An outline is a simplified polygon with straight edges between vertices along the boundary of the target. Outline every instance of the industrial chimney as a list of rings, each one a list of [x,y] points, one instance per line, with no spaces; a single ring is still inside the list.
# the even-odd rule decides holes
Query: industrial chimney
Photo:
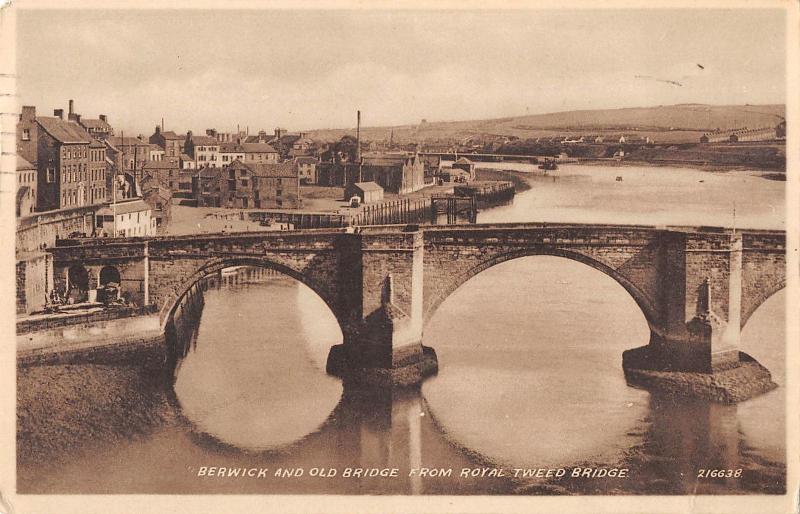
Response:
[[[357,141],[356,158],[357,162],[361,163],[361,157],[360,136],[360,118],[361,120],[360,110],[357,110]]]

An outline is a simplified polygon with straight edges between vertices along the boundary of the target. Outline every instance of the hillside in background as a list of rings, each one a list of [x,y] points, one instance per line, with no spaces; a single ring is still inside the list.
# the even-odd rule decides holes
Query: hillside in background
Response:
[[[362,127],[363,140],[381,141],[390,139],[390,134],[396,143],[460,140],[473,136],[515,136],[523,139],[563,135],[635,133],[644,136],[649,136],[657,142],[697,142],[703,133],[717,129],[726,130],[746,127],[753,128],[777,125],[785,116],[785,105],[741,105],[725,106],[698,104],[680,104],[682,105],[600,110],[584,110],[483,120],[444,122],[422,122],[417,125],[406,125],[390,127]],[[313,138],[329,141],[337,140],[346,134],[356,134],[355,127],[348,129],[320,130],[310,132]]]

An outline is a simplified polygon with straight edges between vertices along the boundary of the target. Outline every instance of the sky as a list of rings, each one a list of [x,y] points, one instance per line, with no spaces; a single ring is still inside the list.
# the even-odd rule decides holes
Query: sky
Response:
[[[22,105],[37,105],[37,113],[52,115],[53,108],[67,108],[68,99],[74,98],[77,112],[89,118],[104,112],[116,129],[149,135],[164,117],[166,130],[202,132],[211,126],[221,131],[283,127],[292,130],[355,127],[355,110],[360,109],[364,126],[395,125],[432,121],[482,119],[582,109],[668,105],[681,103],[758,104],[785,103],[785,16],[781,10],[647,9],[643,10],[396,11],[222,10],[19,10],[17,16],[17,56],[18,92]]]

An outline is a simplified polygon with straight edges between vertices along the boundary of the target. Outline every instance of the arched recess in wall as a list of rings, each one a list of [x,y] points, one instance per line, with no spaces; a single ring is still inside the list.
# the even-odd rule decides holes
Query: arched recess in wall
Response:
[[[100,285],[103,286],[107,284],[112,283],[120,284],[121,280],[121,275],[118,269],[112,266],[105,266],[100,270],[99,281]]]

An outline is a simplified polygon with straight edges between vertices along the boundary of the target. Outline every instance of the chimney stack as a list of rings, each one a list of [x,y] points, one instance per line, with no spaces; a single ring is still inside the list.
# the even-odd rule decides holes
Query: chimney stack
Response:
[[[107,116],[104,114],[100,114],[99,117],[100,120],[107,123]]]
[[[357,110],[357,143],[356,156],[356,160],[360,163],[361,150],[360,143],[360,123],[361,117],[360,110]]]
[[[74,102],[71,98],[69,101],[69,110],[68,114],[71,115],[75,114],[74,113]]]
[[[22,106],[21,114],[20,117],[20,121],[34,121],[36,117],[36,106]]]
[[[58,118],[63,120],[63,109],[54,109],[54,111],[53,112],[55,117],[59,117]]]

